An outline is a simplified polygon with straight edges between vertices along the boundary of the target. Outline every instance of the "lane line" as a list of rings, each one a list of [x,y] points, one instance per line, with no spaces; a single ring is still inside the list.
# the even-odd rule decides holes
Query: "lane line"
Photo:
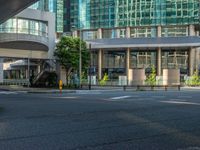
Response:
[[[173,104],[177,104],[190,105],[196,105],[200,106],[200,103],[187,102],[183,101],[161,101],[159,102]]]
[[[129,98],[132,96],[119,96],[121,97],[117,97],[109,98],[112,100],[116,100]]]
[[[17,92],[13,92],[5,91],[0,91],[0,94],[6,94],[4,95],[15,94],[19,94]]]

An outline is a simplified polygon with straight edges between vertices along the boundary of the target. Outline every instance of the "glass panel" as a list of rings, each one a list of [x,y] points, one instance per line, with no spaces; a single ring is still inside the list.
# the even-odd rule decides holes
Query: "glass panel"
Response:
[[[187,70],[188,68],[188,57],[189,59],[188,51],[186,50],[179,50],[179,51],[174,50],[171,50],[167,51],[162,51],[162,68],[165,69],[173,69],[178,68],[183,70]]]
[[[130,67],[133,68],[151,68],[151,66],[155,66],[156,68],[156,52],[152,51],[132,51],[130,54]]]

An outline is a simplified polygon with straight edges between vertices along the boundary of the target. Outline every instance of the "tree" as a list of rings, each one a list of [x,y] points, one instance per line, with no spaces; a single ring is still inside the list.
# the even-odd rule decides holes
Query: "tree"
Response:
[[[54,56],[56,56],[58,61],[61,65],[65,67],[67,74],[67,82],[69,76],[72,72],[74,69],[74,71],[78,71],[79,67],[79,63],[80,45],[80,41],[81,43],[82,63],[82,71],[85,72],[83,71],[87,72],[87,69],[89,65],[89,51],[86,46],[86,42],[83,41],[79,38],[75,38],[71,37],[63,36],[57,44],[56,47],[54,54]]]
[[[151,74],[147,77],[146,82],[148,85],[155,85],[156,83],[156,70],[154,66],[152,66],[151,70]]]
[[[188,81],[186,81],[186,85],[187,84],[191,86],[196,86],[200,85],[200,79],[198,75],[198,71],[195,71],[193,75],[192,75]]]

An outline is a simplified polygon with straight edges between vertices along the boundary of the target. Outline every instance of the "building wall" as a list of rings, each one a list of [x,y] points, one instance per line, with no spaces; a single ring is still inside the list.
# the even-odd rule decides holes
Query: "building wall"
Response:
[[[94,1],[86,0],[80,0],[78,1],[71,1],[71,23],[79,29],[81,24],[83,24],[82,28],[86,29],[109,28],[117,27],[138,26],[153,26],[174,25],[180,25],[199,24],[199,0],[191,0],[189,1],[183,0],[136,0],[138,1],[132,0],[92,0]]]
[[[7,21],[7,22],[0,26],[0,34],[6,34],[4,33],[11,34],[10,35],[14,33],[20,37],[20,35],[29,35],[33,37],[33,36],[36,38],[28,39],[22,39],[28,42],[40,42],[38,39],[41,39],[41,37],[47,39],[47,43],[48,51],[44,50],[38,49],[38,53],[46,53],[46,55],[39,55],[42,56],[46,56],[43,58],[47,59],[48,58],[52,59],[53,58],[53,54],[55,47],[55,16],[53,13],[41,11],[39,10],[30,9],[26,9],[17,15],[13,18]],[[6,52],[8,56],[9,54],[7,53],[11,52],[13,57],[19,57],[17,50],[13,49],[13,52],[9,51],[6,51],[6,49],[1,48],[2,53],[0,53],[0,56],[3,56]],[[32,44],[30,48],[30,49],[26,47],[25,49],[21,43],[21,50],[28,51],[29,51],[33,49],[37,52],[37,44]],[[17,41],[21,39],[16,38],[14,42],[19,42]],[[34,54],[30,57],[34,58]],[[22,53],[26,55],[27,52]],[[27,55],[27,58],[31,56]],[[41,42],[43,45],[42,40]],[[2,52],[5,51],[5,53]],[[24,57],[24,56],[25,55],[21,56]]]

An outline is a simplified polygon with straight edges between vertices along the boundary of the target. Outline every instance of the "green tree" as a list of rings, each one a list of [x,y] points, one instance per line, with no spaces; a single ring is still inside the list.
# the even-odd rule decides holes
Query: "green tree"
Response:
[[[196,86],[200,85],[200,79],[198,75],[198,73],[196,70],[193,75],[190,77],[189,81],[187,81],[188,83],[188,85],[195,86]]]
[[[156,85],[156,70],[154,66],[152,66],[151,69],[151,74],[147,77],[146,82],[148,85]]]
[[[65,67],[67,74],[67,81],[68,79],[68,78],[72,72],[72,70],[78,72],[79,66],[80,45],[81,44],[82,63],[82,70],[83,72],[87,72],[87,69],[89,65],[89,50],[87,49],[86,42],[83,41],[78,38],[63,36],[57,44],[56,47],[54,54],[54,57],[55,55],[57,59],[60,64]]]

